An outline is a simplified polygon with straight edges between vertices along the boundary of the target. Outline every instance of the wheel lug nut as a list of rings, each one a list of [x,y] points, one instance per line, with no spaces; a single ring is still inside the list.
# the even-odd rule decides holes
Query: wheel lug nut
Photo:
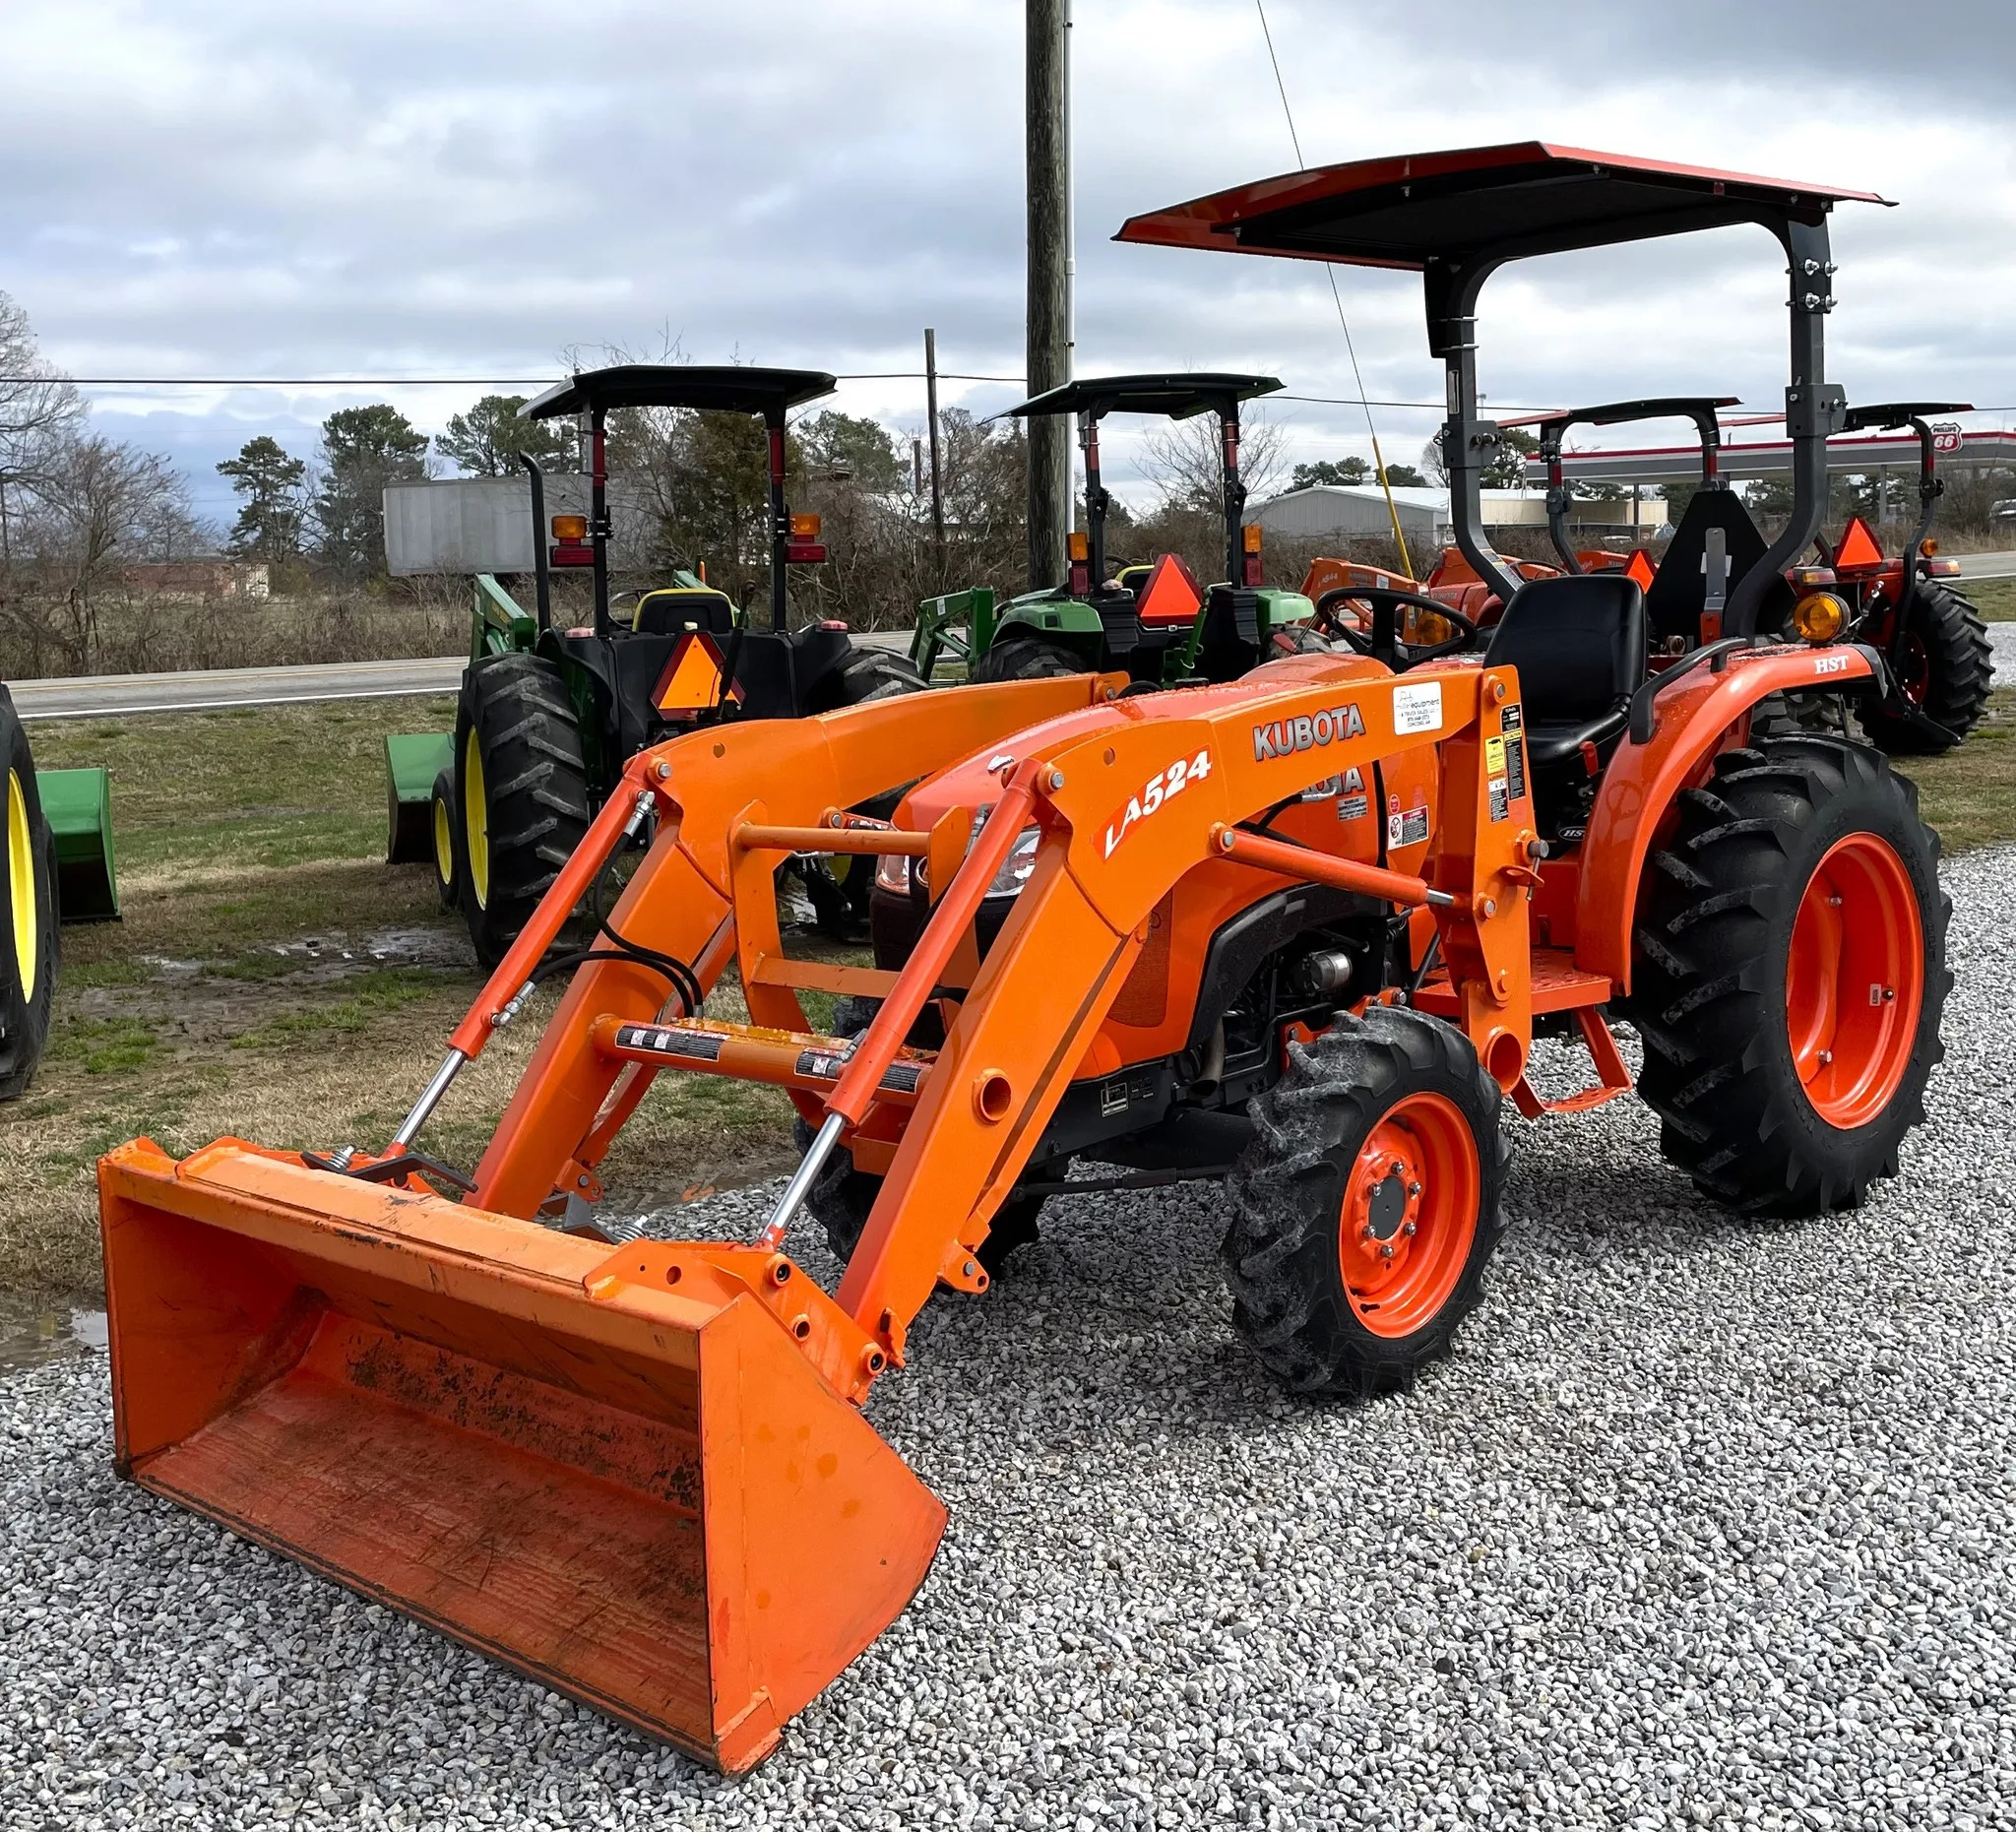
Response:
[[[1417,1224],[1411,1221],[1403,1225],[1401,1232],[1404,1236],[1411,1237],[1415,1236],[1417,1232]]]
[[[1380,1258],[1390,1261],[1395,1255],[1395,1247],[1389,1243],[1382,1246],[1380,1250]]]
[[[1408,1195],[1417,1198],[1422,1194],[1422,1184],[1418,1181],[1413,1181],[1408,1186]]]
[[[1818,1052],[1817,1061],[1821,1067],[1830,1066],[1833,1060],[1833,1051],[1824,1049]]]

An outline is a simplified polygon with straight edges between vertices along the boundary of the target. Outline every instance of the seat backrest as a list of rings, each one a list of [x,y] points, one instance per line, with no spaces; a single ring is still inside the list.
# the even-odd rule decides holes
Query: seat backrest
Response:
[[[673,635],[693,629],[725,637],[735,625],[732,603],[723,593],[709,588],[662,588],[646,593],[638,603],[634,628],[640,634]]]
[[[1725,536],[1728,560],[1727,592],[1766,555],[1767,545],[1742,501],[1732,488],[1720,487],[1699,489],[1688,504],[1646,595],[1647,615],[1654,638],[1660,642],[1678,635],[1691,647],[1702,640],[1701,619],[1707,597],[1705,562],[1709,531],[1719,528]]]
[[[1644,681],[1647,663],[1645,597],[1636,581],[1618,573],[1558,577],[1529,582],[1516,591],[1490,634],[1484,664],[1517,666],[1527,719],[1532,723],[1590,720],[1609,712]]]

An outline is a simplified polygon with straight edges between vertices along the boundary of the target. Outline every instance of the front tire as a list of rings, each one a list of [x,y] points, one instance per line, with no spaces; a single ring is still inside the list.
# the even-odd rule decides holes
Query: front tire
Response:
[[[1903,1137],[1924,1118],[1923,1088],[1943,1052],[1938,1026],[1951,979],[1944,957],[1949,907],[1937,881],[1938,838],[1919,819],[1916,790],[1876,749],[1847,741],[1786,737],[1718,756],[1710,786],[1681,793],[1676,832],[1653,859],[1640,895],[1631,1010],[1646,1048],[1639,1093],[1662,1118],[1661,1152],[1706,1194],[1738,1212],[1797,1217],[1860,1205],[1872,1180],[1897,1174]]]
[[[1272,1375],[1298,1393],[1358,1398],[1410,1385],[1423,1365],[1449,1353],[1456,1328],[1480,1298],[1482,1270],[1501,1233],[1500,1195],[1509,1153],[1499,1131],[1499,1093],[1464,1034],[1441,1021],[1402,1007],[1371,1005],[1361,1017],[1346,1016],[1308,1044],[1292,1044],[1282,1081],[1251,1104],[1256,1135],[1227,1183],[1230,1217],[1224,1248],[1235,1328]]]
[[[1982,612],[1956,593],[1939,584],[1922,583],[1914,601],[1898,670],[1900,690],[1931,720],[1961,740],[1978,725],[1987,705],[1993,672],[1992,649]],[[1933,754],[1951,747],[1934,741],[1919,726],[1887,714],[1872,698],[1859,704],[1858,718],[1869,741],[1890,755]]]
[[[461,819],[454,789],[454,769],[452,764],[437,774],[430,795],[430,830],[438,899],[443,910],[452,911],[458,908],[462,876],[464,844]]]
[[[478,960],[491,969],[499,963],[587,833],[594,812],[577,715],[558,666],[544,657],[513,653],[486,661],[467,670],[457,713],[455,795],[463,827],[463,868],[458,897]]]

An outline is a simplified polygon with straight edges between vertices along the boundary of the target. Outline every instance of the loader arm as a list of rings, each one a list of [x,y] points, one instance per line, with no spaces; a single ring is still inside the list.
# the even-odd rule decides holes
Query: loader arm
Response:
[[[818,718],[725,725],[683,735],[646,753],[633,767],[662,809],[657,838],[610,914],[611,926],[628,940],[690,964],[706,992],[735,958],[736,819],[755,806],[772,822],[817,828],[831,813],[888,793],[1018,729],[1106,698],[1117,682],[1082,675],[909,696]],[[667,980],[645,967],[617,961],[591,963],[576,973],[477,1168],[472,1202],[493,1212],[529,1217],[558,1188],[593,1189],[593,1169],[617,1128],[597,1120],[628,1117],[656,1071],[612,1060],[594,1042],[591,1018],[655,1018],[668,1001]],[[507,963],[476,1002],[469,1037],[477,1041],[523,983]],[[777,926],[767,870],[762,902],[748,906],[743,920]],[[625,1084],[603,1112],[620,1075]],[[771,849],[771,867],[788,853]]]
[[[1504,796],[1502,709],[1517,702],[1516,672],[1471,666],[1395,677],[1373,663],[1310,655],[1282,661],[1232,685],[1119,701],[1012,761],[1033,784],[1040,841],[1035,869],[928,1072],[837,1296],[841,1305],[900,1362],[906,1327],[940,1281],[974,1292],[987,1283],[972,1255],[1090,1048],[1146,938],[1149,915],[1187,873],[1215,858],[1238,857],[1244,822],[1330,776],[1429,745],[1440,754],[1443,839],[1432,891],[1444,950],[1466,994],[1462,1020],[1493,1073],[1509,1089],[1520,1074],[1530,1042],[1526,892],[1532,828],[1527,800]],[[1255,863],[1267,890],[1328,870],[1374,894],[1394,895],[1399,877],[1277,844]],[[908,1018],[886,1008],[881,1019],[899,1038]],[[872,1027],[856,1056],[872,1057],[878,1038]]]

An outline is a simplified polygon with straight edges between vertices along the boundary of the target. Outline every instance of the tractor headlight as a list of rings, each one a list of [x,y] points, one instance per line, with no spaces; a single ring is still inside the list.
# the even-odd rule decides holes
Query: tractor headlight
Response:
[[[1024,887],[1033,871],[1040,834],[1038,827],[1024,829],[985,894],[989,897],[1015,896]],[[909,855],[883,854],[878,859],[875,874],[876,889],[899,895],[909,895],[914,881],[921,888],[928,887],[928,877],[921,860],[914,861]],[[976,822],[976,838],[982,822]]]
[[[1032,826],[1022,831],[1008,856],[985,893],[990,897],[1014,896],[1024,888],[1033,871],[1040,836],[1039,828]]]
[[[1794,610],[1794,625],[1798,635],[1809,644],[1829,643],[1841,634],[1848,621],[1848,606],[1840,597],[1831,592],[1817,591],[1799,600]]]

